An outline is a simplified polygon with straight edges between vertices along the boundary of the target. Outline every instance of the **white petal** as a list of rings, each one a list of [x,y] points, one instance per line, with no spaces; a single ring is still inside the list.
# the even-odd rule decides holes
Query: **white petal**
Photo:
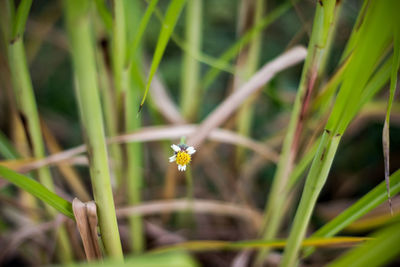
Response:
[[[190,155],[194,154],[196,151],[194,148],[195,147],[189,146],[186,150],[186,152]]]
[[[176,152],[177,152],[181,151],[180,147],[174,144],[170,146],[172,147],[171,148]]]
[[[186,169],[186,165],[183,165],[181,168],[182,171],[185,171]]]
[[[174,162],[176,159],[176,155],[172,155],[174,156],[169,157],[169,162]]]
[[[178,170],[181,171],[181,167],[183,166],[179,165],[178,166]]]

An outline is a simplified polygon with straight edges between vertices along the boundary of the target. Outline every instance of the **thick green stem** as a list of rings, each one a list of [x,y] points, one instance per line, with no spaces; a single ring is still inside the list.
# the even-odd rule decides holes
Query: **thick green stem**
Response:
[[[199,79],[200,75],[200,63],[191,55],[200,53],[202,40],[202,12],[203,0],[192,0],[187,2],[186,13],[186,19],[185,32],[186,42],[189,48],[192,52],[185,52],[183,57],[181,87],[181,101],[180,106],[184,117],[190,120],[194,119],[197,113],[200,103]]]
[[[74,69],[76,80],[76,93],[79,105],[82,124],[85,139],[88,149],[88,153],[90,164],[90,171],[93,191],[98,211],[100,231],[104,246],[108,255],[119,260],[123,258],[122,250],[116,217],[111,185],[104,131],[102,114],[97,79],[92,33],[89,21],[89,15],[90,1],[68,0],[64,1],[66,14],[66,19]]]
[[[115,92],[111,90],[112,85],[109,73],[106,68],[103,54],[97,51],[97,62],[99,77],[99,84],[104,115],[104,121],[105,125],[106,135],[110,137],[117,136],[118,134],[118,114],[116,106],[115,96]],[[118,190],[122,184],[122,152],[120,144],[111,144],[109,147],[110,156],[112,160],[112,171],[115,177],[115,184],[112,185]]]
[[[117,99],[117,106],[118,110],[121,110],[122,101],[122,94],[123,88],[122,81],[123,67],[125,62],[126,52],[126,31],[125,26],[124,5],[124,1],[120,0],[114,1],[113,35],[112,50],[113,67],[114,81],[116,91]]]

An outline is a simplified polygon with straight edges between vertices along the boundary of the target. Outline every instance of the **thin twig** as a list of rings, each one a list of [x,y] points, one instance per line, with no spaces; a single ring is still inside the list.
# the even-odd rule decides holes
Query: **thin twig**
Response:
[[[156,141],[168,139],[177,139],[184,135],[187,136],[197,132],[199,127],[195,125],[184,125],[180,126],[167,126],[147,127],[133,133],[118,136],[107,139],[108,144],[132,142],[143,142]],[[267,159],[275,162],[278,160],[278,156],[276,152],[265,145],[261,143],[242,136],[240,136],[233,132],[220,129],[214,129],[209,136],[210,140],[239,145],[253,150],[263,156]],[[51,155],[45,158],[22,165],[18,170],[22,172],[27,172],[44,166],[53,164],[67,160],[79,154],[86,152],[86,145],[81,145],[74,148],[69,149],[62,152]]]
[[[186,199],[178,200],[170,200],[152,201],[144,203],[140,205],[120,208],[116,210],[117,217],[121,218],[129,216],[133,214],[148,215],[153,215],[159,213],[163,213],[181,211],[191,208],[197,213],[210,213],[219,215],[232,216],[244,219],[244,220],[251,221],[258,230],[261,225],[262,219],[261,213],[249,208],[220,201],[210,200],[193,199],[191,202]]]
[[[275,76],[279,72],[304,60],[306,56],[307,52],[305,48],[300,46],[298,46],[289,50],[265,65],[246,83],[234,93],[227,98],[204,120],[199,128],[194,135],[190,136],[188,140],[188,144],[197,147],[203,142],[210,133],[212,129],[216,128],[222,124],[247,98],[258,90]]]

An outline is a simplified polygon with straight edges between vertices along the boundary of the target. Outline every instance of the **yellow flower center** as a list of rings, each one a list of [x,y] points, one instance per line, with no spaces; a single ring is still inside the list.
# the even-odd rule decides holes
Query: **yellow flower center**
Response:
[[[179,165],[185,166],[186,165],[191,161],[191,156],[187,153],[183,151],[179,151],[178,153],[177,151],[176,159],[176,163]]]

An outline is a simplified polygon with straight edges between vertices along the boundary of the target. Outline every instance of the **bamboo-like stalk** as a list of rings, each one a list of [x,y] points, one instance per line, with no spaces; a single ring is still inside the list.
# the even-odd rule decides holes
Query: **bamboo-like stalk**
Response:
[[[111,89],[112,85],[110,74],[106,67],[106,64],[104,59],[104,55],[98,50],[96,54],[99,77],[99,84],[104,115],[105,130],[107,136],[113,137],[118,135],[118,114],[116,106],[115,96],[115,92]],[[122,184],[122,152],[120,144],[112,144],[109,149],[110,156],[112,159],[113,165],[112,172],[115,178],[115,184],[111,184],[118,190]]]
[[[88,154],[90,162],[90,172],[94,196],[98,210],[100,231],[104,246],[108,255],[114,258],[123,260],[123,256],[116,217],[111,185],[104,131],[102,113],[98,88],[93,44],[91,26],[89,20],[90,1],[67,0],[64,1],[66,16],[66,20],[76,81],[76,93],[79,105],[80,113],[84,135],[88,149]]]
[[[281,155],[274,178],[269,196],[267,202],[264,219],[265,219],[263,234],[263,238],[267,240],[272,239],[276,236],[283,217],[283,206],[287,198],[288,190],[287,186],[297,152],[300,135],[303,126],[306,113],[309,107],[309,101],[311,94],[320,75],[320,67],[328,44],[329,36],[334,32],[330,29],[335,18],[335,10],[336,0],[323,1],[323,4],[317,4],[312,33],[307,56],[303,69],[298,91],[291,115],[290,121],[283,145]],[[261,251],[256,262],[260,264],[265,255],[265,251]]]
[[[112,50],[112,54],[114,82],[116,93],[117,109],[121,111],[122,99],[122,90],[123,92],[122,81],[123,67],[125,62],[126,52],[126,32],[124,10],[124,1],[114,1],[113,34]]]
[[[192,52],[185,52],[183,58],[181,81],[181,92],[180,105],[183,116],[189,120],[193,120],[198,112],[198,109],[200,105],[200,89],[199,85],[200,73],[200,64],[191,54],[196,54],[201,52],[202,42],[202,18],[203,0],[192,0],[187,2],[186,13],[186,19],[185,32],[186,42],[189,48]]]
[[[45,157],[45,150],[40,125],[38,112],[32,83],[27,62],[23,40],[23,33],[32,2],[31,0],[25,0],[20,3],[16,14],[10,15],[12,30],[7,34],[5,31],[5,39],[7,42],[8,58],[11,72],[13,87],[19,113],[22,119],[27,124],[28,133],[32,146],[32,152],[33,156],[39,159]],[[66,263],[71,262],[73,257],[69,241],[66,230],[64,226],[60,226],[57,237],[57,255],[61,262]],[[37,170],[36,174],[42,185],[54,192],[54,185],[51,176],[50,171],[48,167],[43,167]],[[56,216],[56,211],[46,204],[46,209],[51,216]]]

